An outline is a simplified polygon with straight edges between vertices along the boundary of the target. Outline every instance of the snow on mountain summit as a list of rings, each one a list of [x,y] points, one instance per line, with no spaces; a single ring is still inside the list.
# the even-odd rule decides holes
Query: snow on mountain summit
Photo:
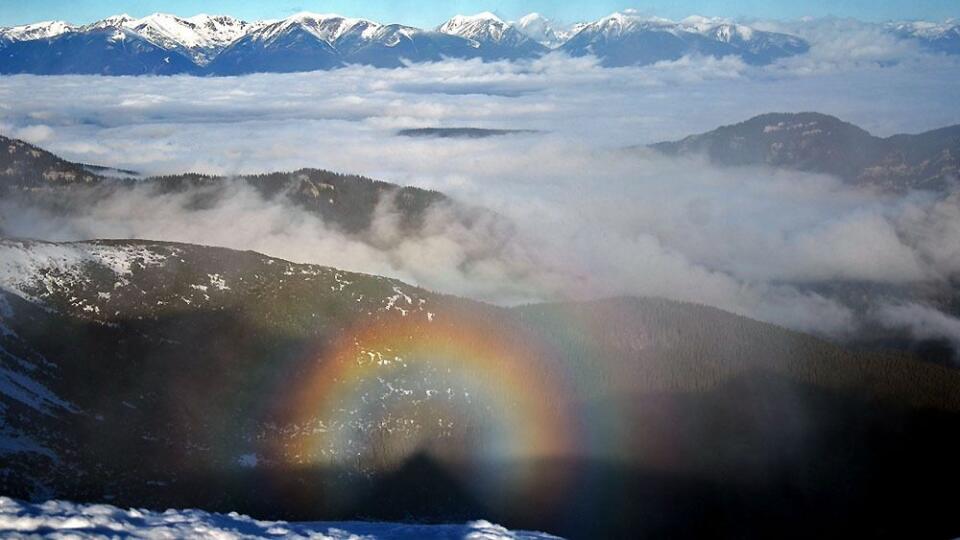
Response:
[[[790,35],[761,31],[728,19],[692,16],[679,21],[647,16],[629,8],[588,23],[560,24],[539,13],[531,13],[509,22],[492,12],[455,16],[432,30],[332,14],[301,12],[279,20],[248,22],[225,15],[196,15],[188,18],[159,12],[138,19],[122,13],[76,28],[64,22],[48,22],[0,30],[0,45],[6,52],[0,67],[1,73],[94,73],[117,74],[118,66],[106,66],[101,58],[113,55],[141,56],[136,49],[158,58],[138,67],[133,59],[121,72],[231,74],[329,69],[355,64],[389,67],[448,58],[495,60],[532,59],[555,49],[573,56],[596,56],[604,66],[640,65],[678,59],[686,55],[739,56],[748,63],[762,65],[783,57],[804,53],[809,47],[805,41]],[[946,24],[931,29],[920,24],[898,27],[899,34],[937,36],[930,47],[951,52],[960,32]],[[120,49],[108,45],[121,40],[139,45]],[[71,62],[39,62],[38,58],[56,59],[70,56]],[[109,39],[95,38],[91,34],[107,31]],[[56,42],[39,43],[42,37]],[[106,51],[96,48],[106,42]],[[178,53],[168,58],[163,52]]]
[[[498,42],[502,40],[509,25],[496,15],[490,12],[484,12],[469,16],[463,15],[456,15],[438,27],[438,32],[455,35],[479,41],[491,41]]]
[[[960,53],[960,21],[953,19],[948,19],[943,22],[913,21],[903,21],[887,23],[885,27],[887,31],[903,39],[917,40],[925,49],[935,52],[955,55]]]
[[[753,38],[754,32],[753,28],[745,25],[735,23],[729,19],[716,17],[706,17],[694,15],[686,18],[680,21],[680,25],[704,35],[709,35],[721,41],[728,42],[738,39],[747,41]]]
[[[805,52],[810,46],[803,40],[789,35],[762,31],[724,19],[693,16],[678,22],[669,19],[643,16],[632,9],[611,14],[587,25],[562,45],[561,49],[573,56],[595,55],[607,66],[643,65],[661,61],[676,60],[686,55],[694,54],[718,57],[738,56],[748,63],[760,65],[771,63],[777,59]]]
[[[545,47],[493,13],[489,12],[483,12],[478,14],[467,16],[458,14],[437,28],[440,33],[457,36],[470,40],[487,49],[486,58],[515,58],[541,54],[547,51]]]
[[[187,19],[169,14],[155,13],[141,19],[126,21],[123,26],[136,32],[152,42],[168,50],[176,50],[190,57],[200,65],[206,64],[221,50],[246,32],[249,23],[227,16],[218,16],[200,15]]]
[[[280,37],[293,31],[304,30],[317,38],[332,45],[342,36],[352,31],[357,31],[371,33],[381,26],[376,23],[362,18],[350,18],[335,14],[320,14],[308,12],[301,12],[281,20],[266,25],[251,32],[251,37],[257,41],[272,42]]]
[[[20,41],[49,38],[57,36],[75,29],[75,27],[64,21],[44,21],[42,22],[16,26],[4,29],[0,29],[0,38],[6,38],[13,41]]]
[[[134,17],[124,13],[107,17],[84,26],[80,28],[83,31],[92,31],[113,28],[121,28],[136,20]]]

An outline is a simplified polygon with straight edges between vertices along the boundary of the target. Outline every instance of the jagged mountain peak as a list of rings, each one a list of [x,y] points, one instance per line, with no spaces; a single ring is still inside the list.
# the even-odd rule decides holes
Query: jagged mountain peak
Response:
[[[205,65],[223,48],[245,34],[249,23],[227,16],[214,17],[203,15],[190,18],[182,18],[175,15],[163,13],[155,13],[145,17],[125,23],[124,27],[134,31],[156,44],[168,50],[175,50],[189,57],[199,65]]]
[[[373,32],[382,25],[366,19],[345,17],[337,14],[321,14],[309,12],[301,12],[253,31],[250,35],[261,41],[271,41],[289,32],[301,29],[328,43],[332,44],[346,33],[359,29],[362,31]]]
[[[481,41],[490,40],[498,42],[502,40],[511,25],[503,20],[492,12],[484,12],[474,15],[456,15],[438,27],[438,32],[474,39]]]
[[[4,29],[0,29],[0,38],[6,38],[13,41],[23,41],[27,40],[51,38],[76,29],[76,27],[67,22],[60,20],[46,21],[16,26]]]
[[[463,38],[475,43],[474,48],[485,48],[481,53],[481,57],[493,59],[530,57],[545,53],[547,48],[518,29],[511,23],[505,21],[498,16],[490,12],[485,12],[469,16],[457,15],[438,27],[437,32]]]
[[[781,58],[806,52],[809,46],[806,42],[793,36],[757,30],[751,27],[726,20],[695,16],[678,22],[663,18],[643,16],[632,10],[614,13],[587,25],[560,48],[573,56],[595,55],[607,66],[643,65],[666,60],[676,60],[686,55],[694,54],[718,57],[738,56],[748,63],[760,65],[767,64]]]
[[[555,48],[574,56],[595,55],[606,66],[638,65],[674,60],[690,54],[719,56],[739,55],[748,63],[763,64],[807,50],[806,42],[791,36],[760,31],[722,18],[691,17],[679,22],[643,15],[634,10],[624,10],[592,22],[568,26],[559,24],[536,12],[510,23],[492,12],[455,16],[432,31],[395,24],[385,25],[366,19],[330,13],[301,12],[280,20],[248,22],[224,15],[196,15],[190,18],[159,12],[138,19],[121,13],[78,28],[62,23],[38,25],[31,29],[0,29],[0,41],[6,53],[0,65],[1,73],[79,73],[128,74],[132,71],[157,74],[190,73],[230,74],[331,69],[354,63],[384,67],[449,58],[500,60],[533,59]],[[150,52],[150,63],[136,68],[132,60],[122,69],[102,63],[119,53],[147,58],[137,51]],[[81,35],[68,46],[67,40],[19,46],[24,39],[34,40],[38,37],[60,37],[64,32]],[[126,51],[104,51],[119,41],[141,44]],[[190,60],[185,65],[180,58],[161,54],[168,51]],[[106,36],[93,37],[94,32],[113,31]],[[68,64],[56,60],[66,55],[72,59]]]
[[[137,19],[125,13],[107,17],[84,26],[82,30],[86,31],[109,28],[119,28],[124,27],[137,20]]]
[[[917,37],[938,37],[944,34],[952,32],[960,31],[960,20],[952,19],[948,19],[942,22],[930,21],[896,21],[887,23],[887,27],[897,31],[905,32]]]
[[[948,19],[942,22],[916,21],[898,21],[885,24],[887,30],[896,36],[905,39],[916,40],[923,48],[937,53],[960,54],[960,21],[953,19]]]

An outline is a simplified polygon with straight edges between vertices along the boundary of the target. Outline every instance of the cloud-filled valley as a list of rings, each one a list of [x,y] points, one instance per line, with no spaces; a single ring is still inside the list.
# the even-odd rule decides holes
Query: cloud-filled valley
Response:
[[[952,496],[960,473],[960,225],[960,22],[687,18],[673,21],[626,10],[591,22],[567,26],[533,13],[511,23],[492,13],[454,17],[433,30],[304,11],[276,21],[245,21],[226,15],[112,17],[81,26],[54,21],[0,29],[0,515],[0,533],[163,534],[293,537],[310,534],[411,538],[434,534],[556,538],[791,537],[960,537]]]
[[[252,249],[283,258],[396,277],[425,287],[499,303],[622,295],[653,295],[713,305],[759,319],[835,337],[846,337],[865,324],[883,324],[958,339],[956,320],[918,299],[888,291],[945,286],[960,273],[959,214],[956,196],[918,192],[901,197],[855,188],[829,176],[759,167],[721,168],[695,157],[669,158],[633,146],[678,138],[771,111],[817,111],[838,116],[879,135],[921,131],[960,122],[954,98],[960,91],[957,57],[933,55],[901,42],[877,40],[869,28],[845,21],[816,21],[788,28],[811,41],[811,52],[759,68],[735,58],[690,57],[644,67],[603,68],[592,58],[573,59],[559,54],[518,62],[451,61],[390,69],[354,66],[330,72],[252,75],[239,78],[155,77],[17,76],[0,78],[0,130],[76,161],[135,170],[145,174],[196,172],[227,175],[316,167],[441,191],[462,202],[495,210],[511,224],[483,223],[463,228],[438,208],[418,235],[398,238],[387,203],[364,238],[346,234],[295,208],[277,205],[238,185],[211,208],[192,210],[187,197],[138,189],[103,199],[84,215],[66,217],[2,205],[2,226],[6,234],[49,239],[148,238]],[[421,127],[472,127],[537,131],[480,139],[411,138],[395,136],[399,129]],[[818,288],[821,283],[866,283],[878,291],[864,307]],[[920,328],[902,323],[904,308],[945,318]]]

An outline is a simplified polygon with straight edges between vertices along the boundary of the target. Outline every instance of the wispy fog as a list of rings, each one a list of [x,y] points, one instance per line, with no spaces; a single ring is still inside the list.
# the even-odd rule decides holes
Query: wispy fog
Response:
[[[851,21],[829,20],[792,24],[788,29],[812,40],[812,53],[760,69],[733,59],[690,58],[643,68],[602,69],[592,59],[571,59],[558,55],[523,63],[448,62],[388,71],[358,66],[331,72],[222,78],[0,77],[0,132],[30,141],[73,160],[156,173],[196,172],[231,174],[317,167],[439,190],[456,199],[496,210],[513,226],[484,222],[467,229],[438,208],[419,235],[397,237],[389,202],[384,202],[373,229],[362,238],[341,234],[303,211],[269,202],[238,184],[211,209],[194,210],[183,195],[158,196],[147,188],[105,199],[86,214],[70,219],[1,204],[4,233],[53,239],[129,237],[184,241],[256,250],[288,259],[398,277],[426,287],[501,303],[628,294],[655,295],[707,304],[799,329],[841,337],[856,331],[867,312],[874,323],[912,330],[916,335],[960,338],[960,322],[923,303],[898,303],[881,296],[870,299],[871,309],[856,309],[840,297],[815,292],[818,284],[842,281],[889,287],[944,283],[960,274],[960,209],[956,198],[919,193],[896,197],[852,189],[831,177],[758,168],[720,169],[695,158],[672,159],[625,147],[681,137],[770,111],[816,111],[836,115],[880,135],[924,130],[960,122],[960,63],[955,58],[932,56]],[[539,133],[466,140],[397,137],[403,127],[466,127],[535,129]]]

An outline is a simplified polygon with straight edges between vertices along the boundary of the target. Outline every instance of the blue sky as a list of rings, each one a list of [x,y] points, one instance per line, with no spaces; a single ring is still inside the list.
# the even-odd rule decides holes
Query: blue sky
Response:
[[[865,20],[914,19],[940,20],[960,17],[960,0],[809,0],[805,1],[759,0],[710,0],[625,2],[617,0],[552,1],[548,0],[211,0],[0,0],[0,25],[10,25],[52,19],[62,19],[76,23],[83,23],[119,13],[141,16],[160,11],[187,16],[202,12],[228,14],[247,19],[279,18],[298,11],[311,11],[365,17],[383,22],[395,22],[419,26],[433,26],[458,13],[472,13],[490,10],[509,20],[534,11],[568,22],[593,19],[626,8],[634,8],[645,14],[679,18],[692,14],[741,18],[768,18],[789,19],[807,16],[832,16],[853,17]]]

